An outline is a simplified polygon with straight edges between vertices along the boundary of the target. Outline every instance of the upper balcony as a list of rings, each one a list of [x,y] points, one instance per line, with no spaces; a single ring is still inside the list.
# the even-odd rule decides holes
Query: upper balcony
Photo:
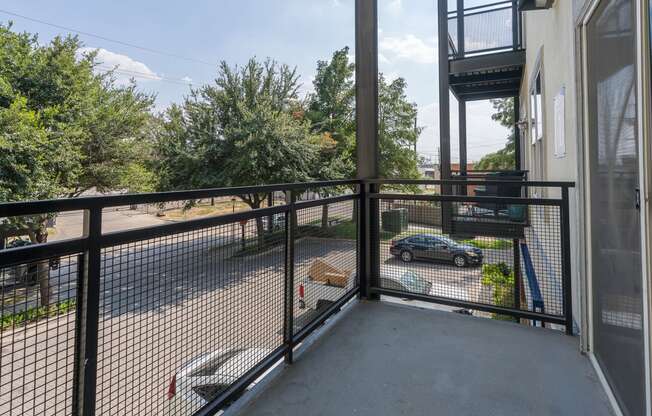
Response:
[[[516,1],[504,1],[465,8],[464,1],[459,0],[457,9],[448,12],[449,76],[450,88],[458,98],[464,101],[517,96],[526,56],[522,46],[520,10]]]
[[[484,180],[485,190],[507,188],[511,192],[459,192],[459,188],[479,187],[483,182],[459,179],[454,181],[358,180],[232,188],[0,204],[0,218],[59,212],[61,220],[84,228],[82,234],[47,243],[0,250],[1,340],[0,415],[211,415],[221,413],[255,415],[370,415],[393,414],[420,415],[440,414],[553,415],[610,415],[607,400],[586,357],[581,356],[573,330],[568,194],[571,183]],[[150,214],[175,201],[192,201],[194,205],[229,204],[233,195],[269,197],[263,209],[156,222]],[[444,231],[442,213],[446,209],[478,227],[465,229],[465,237]],[[531,186],[561,188],[561,198],[527,198],[525,190]],[[455,187],[455,194],[437,195],[421,190],[420,185]],[[122,207],[127,207],[131,229],[116,228]],[[138,214],[147,221],[133,222]]]

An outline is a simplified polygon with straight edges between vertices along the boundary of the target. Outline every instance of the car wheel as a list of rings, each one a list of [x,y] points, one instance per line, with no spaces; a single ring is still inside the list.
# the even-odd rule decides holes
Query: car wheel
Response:
[[[400,257],[403,262],[410,262],[413,260],[413,256],[412,252],[405,250],[400,253]]]
[[[460,267],[466,267],[467,263],[467,262],[466,258],[462,255],[456,255],[453,260],[455,266]]]

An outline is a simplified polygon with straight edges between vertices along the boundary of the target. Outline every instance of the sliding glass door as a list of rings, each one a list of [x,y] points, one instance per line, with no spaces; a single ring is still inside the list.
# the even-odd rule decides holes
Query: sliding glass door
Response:
[[[635,0],[601,0],[585,27],[588,134],[588,179],[590,190],[589,212],[593,314],[593,351],[624,412],[628,415],[643,415],[645,411],[643,305],[639,192],[639,169],[637,104],[636,33]]]

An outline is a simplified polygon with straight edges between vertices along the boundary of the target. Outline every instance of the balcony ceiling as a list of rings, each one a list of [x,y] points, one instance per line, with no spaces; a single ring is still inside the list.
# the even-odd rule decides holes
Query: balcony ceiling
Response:
[[[380,302],[357,303],[290,366],[285,369],[239,413],[251,416],[276,415],[354,415],[361,416],[394,415],[540,415],[612,415],[607,399],[587,358],[579,353],[577,339],[552,330],[520,326],[516,324]]]
[[[449,61],[449,78],[450,88],[457,98],[467,101],[517,96],[519,91],[525,62],[525,54],[524,50],[519,50],[461,58]]]

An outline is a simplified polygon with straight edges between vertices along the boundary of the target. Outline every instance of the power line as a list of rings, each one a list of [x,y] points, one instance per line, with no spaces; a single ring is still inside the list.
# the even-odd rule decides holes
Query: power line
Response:
[[[104,70],[113,72],[124,75],[129,75],[137,78],[156,81],[160,81],[167,82],[179,85],[190,86],[193,82],[180,79],[164,77],[156,74],[151,74],[135,71],[130,70],[122,69],[118,67],[111,67],[104,65],[97,65],[96,68]]]
[[[77,34],[102,40],[129,47],[151,53],[165,56],[187,61],[215,67],[216,64],[194,58],[187,57],[173,53],[142,46],[119,40],[113,39],[103,36],[71,28],[53,23],[34,18],[0,9],[0,13],[16,17],[36,23],[49,26]]]

